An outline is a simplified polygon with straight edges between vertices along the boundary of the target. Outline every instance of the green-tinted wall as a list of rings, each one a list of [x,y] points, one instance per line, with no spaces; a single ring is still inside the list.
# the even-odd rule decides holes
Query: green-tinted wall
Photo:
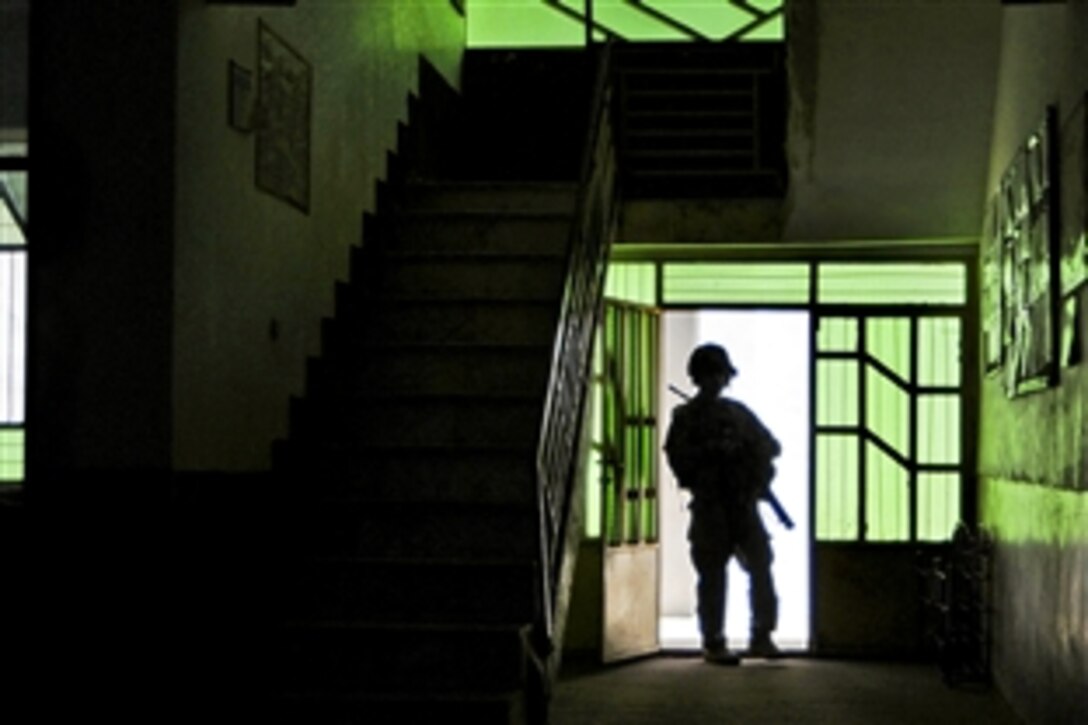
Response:
[[[981,388],[979,446],[980,492],[979,508],[982,524],[994,536],[994,671],[1003,692],[1026,722],[1083,723],[1088,679],[1088,479],[1085,456],[1088,433],[1084,402],[1088,396],[1088,369],[1081,363],[1062,368],[1058,387],[1011,399],[1006,395],[998,375],[985,376]],[[1084,99],[1088,89],[1088,4],[1078,2],[1032,6],[1006,6],[1003,12],[1002,46],[989,178],[990,192],[1047,105],[1056,105],[1059,121],[1062,217],[1062,238],[1076,239],[1085,229]],[[1082,314],[1065,318],[1069,330],[1081,330],[1071,347],[1083,360],[1085,323]],[[1073,296],[1084,311],[1088,298],[1083,289]]]
[[[396,148],[398,123],[407,120],[409,94],[417,89],[419,59],[422,54],[454,85],[459,81],[465,22],[449,2],[307,0],[288,7],[213,5],[200,0],[180,0],[179,11],[175,254],[174,261],[173,401],[174,407],[173,465],[180,470],[252,470],[268,467],[272,439],[285,435],[289,397],[303,392],[305,357],[318,353],[321,318],[332,314],[334,283],[348,277],[349,248],[362,242],[362,213],[373,210],[376,182],[386,174],[387,153]],[[230,60],[255,71],[259,20],[264,22],[312,66],[313,79],[310,106],[310,205],[306,213],[258,188],[254,179],[256,134],[239,132],[227,124],[227,70]]]
[[[331,314],[335,282],[347,278],[350,247],[361,243],[363,213],[373,209],[376,182],[386,174],[387,154],[397,146],[397,124],[408,116],[408,95],[416,90],[422,54],[453,84],[458,83],[465,35],[465,19],[447,2],[314,0],[289,6],[216,4],[193,0],[147,3],[89,3],[82,0],[59,0],[35,6],[31,66],[33,149],[30,192],[36,217],[31,268],[30,376],[28,392],[28,451],[32,477],[53,478],[97,472],[195,470],[250,471],[268,468],[272,441],[285,434],[289,398],[302,392],[306,358],[319,350],[320,319]],[[259,20],[275,30],[313,69],[309,109],[309,208],[304,212],[259,189],[254,180],[256,137],[228,124],[228,63],[256,70]]]

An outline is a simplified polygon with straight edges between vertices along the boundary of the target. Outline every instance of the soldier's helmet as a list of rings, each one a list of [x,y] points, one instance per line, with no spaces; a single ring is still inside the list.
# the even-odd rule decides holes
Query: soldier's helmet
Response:
[[[728,378],[734,377],[738,371],[733,365],[727,352],[722,346],[712,343],[708,343],[699,346],[694,350],[689,358],[687,370],[690,378],[697,385],[703,380],[713,375],[724,372]]]

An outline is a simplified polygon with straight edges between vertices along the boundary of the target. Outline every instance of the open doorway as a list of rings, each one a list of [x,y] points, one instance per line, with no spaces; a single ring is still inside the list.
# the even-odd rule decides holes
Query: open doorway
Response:
[[[692,387],[686,373],[687,357],[697,344],[713,341],[725,346],[739,372],[726,394],[738,399],[754,410],[783,445],[773,489],[797,526],[788,531],[765,504],[760,507],[775,553],[774,571],[779,598],[779,625],[774,637],[782,649],[807,651],[810,641],[810,455],[810,323],[808,311],[733,310],[669,311],[662,313],[661,392],[662,410],[660,416],[663,431],[677,397],[668,390],[669,383],[686,390]],[[661,648],[675,650],[699,648],[700,640],[695,612],[695,577],[689,558],[686,535],[688,523],[687,493],[679,489],[662,456],[660,464],[661,601],[659,631]],[[725,633],[732,648],[744,648],[748,639],[749,617],[747,576],[735,561],[730,564]]]

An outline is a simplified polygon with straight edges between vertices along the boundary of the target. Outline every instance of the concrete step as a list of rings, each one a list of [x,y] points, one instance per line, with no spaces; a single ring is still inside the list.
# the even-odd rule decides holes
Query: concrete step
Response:
[[[471,503],[534,506],[537,499],[535,472],[535,449],[485,450],[464,448],[397,448],[347,445],[324,441],[307,442],[281,441],[275,447],[274,466],[307,494],[319,493],[364,504],[381,503]]]
[[[277,667],[272,674],[275,691],[303,695],[368,695],[457,693],[463,691],[494,694],[510,692],[522,686],[526,680],[527,658],[523,628],[503,625],[401,625],[318,623],[286,623],[269,638]]]
[[[283,539],[299,557],[367,557],[371,558],[464,559],[476,557],[532,560],[539,555],[539,513],[534,506],[463,504],[402,504],[367,502],[353,499],[330,499],[308,503],[298,502],[289,525],[294,528],[283,531]]]
[[[274,597],[287,621],[326,621],[416,624],[523,624],[533,620],[538,571],[532,560],[379,559],[358,557],[335,557],[331,558],[287,560],[278,572],[278,586]]]
[[[566,256],[572,221],[569,214],[539,213],[505,214],[436,211],[401,213],[391,219],[378,222],[382,240],[382,248],[387,251],[490,253],[554,256]]]
[[[421,446],[492,448],[506,449],[517,448],[531,449],[538,440],[543,404],[540,398],[477,399],[473,398],[340,398],[293,399],[290,414],[290,432],[292,436],[339,440],[349,443],[402,447]]]
[[[366,289],[366,295],[394,299],[447,300],[485,299],[492,300],[557,300],[561,294],[566,271],[565,256],[425,253],[421,254],[390,254],[383,256],[376,286]]]
[[[397,344],[440,344],[543,345],[552,345],[558,320],[559,304],[557,300],[516,302],[483,300],[368,302],[353,294],[342,294],[337,297],[337,320],[325,324],[323,341],[325,353],[333,356],[347,354],[350,347],[360,344],[370,346],[377,342]]]
[[[573,215],[576,201],[577,188],[575,184],[559,182],[522,182],[490,181],[468,182],[412,181],[405,185],[398,203],[402,210],[483,213],[540,213]]]
[[[396,345],[375,345],[346,360],[310,359],[307,372],[307,396],[320,397],[335,393],[352,396],[374,391],[383,391],[389,394],[499,396],[512,393],[543,396],[549,373],[551,350],[548,346]]]

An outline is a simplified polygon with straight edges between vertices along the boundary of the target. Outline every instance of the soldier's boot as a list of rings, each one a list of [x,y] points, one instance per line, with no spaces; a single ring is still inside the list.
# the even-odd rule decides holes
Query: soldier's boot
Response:
[[[760,631],[752,634],[746,656],[759,657],[767,659],[774,659],[782,656],[781,650],[777,646],[770,637],[770,633],[765,631]]]
[[[728,648],[723,640],[704,643],[703,650],[703,657],[706,662],[712,664],[730,666],[735,666],[740,664],[741,660],[740,656]]]

